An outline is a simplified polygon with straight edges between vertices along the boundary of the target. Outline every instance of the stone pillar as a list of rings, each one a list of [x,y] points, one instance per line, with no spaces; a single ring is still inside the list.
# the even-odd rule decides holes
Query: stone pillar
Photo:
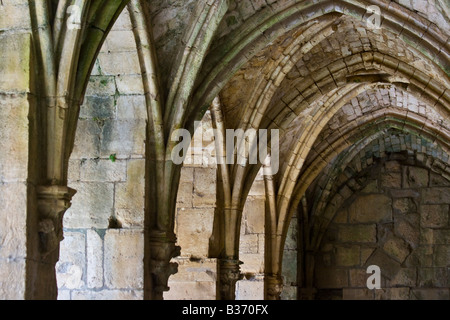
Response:
[[[39,186],[33,189],[37,206],[35,211],[31,213],[37,216],[30,220],[28,228],[30,233],[29,238],[31,242],[39,242],[33,248],[28,250],[30,258],[33,257],[28,263],[27,270],[27,290],[26,299],[39,300],[39,299],[52,300],[57,300],[58,293],[55,267],[59,259],[60,247],[60,243],[63,239],[63,227],[62,222],[64,214],[71,205],[71,200],[76,191],[65,186]]]
[[[217,292],[219,300],[235,300],[236,296],[236,285],[237,281],[241,280],[242,276],[240,272],[240,266],[242,262],[238,260],[226,259],[220,259],[218,266],[218,277]]]
[[[59,245],[63,238],[63,226],[62,222],[64,214],[71,205],[71,198],[75,195],[76,191],[65,186],[41,186],[37,188],[38,208],[39,215],[38,228],[41,256],[45,258],[57,249],[59,252]]]
[[[265,274],[264,280],[265,284],[265,299],[268,300],[281,300],[281,294],[283,290],[283,280],[280,274]]]
[[[165,291],[169,291],[168,280],[170,276],[177,273],[179,264],[170,262],[172,258],[180,256],[181,252],[181,248],[176,245],[176,237],[174,233],[153,230],[149,232],[148,239],[149,260],[146,267],[150,275],[151,284],[150,287],[151,292],[145,297],[154,300],[163,300],[163,294]]]

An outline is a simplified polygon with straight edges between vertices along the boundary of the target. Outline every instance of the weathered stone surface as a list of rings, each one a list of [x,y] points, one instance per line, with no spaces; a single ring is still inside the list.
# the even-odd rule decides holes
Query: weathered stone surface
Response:
[[[381,182],[381,186],[385,188],[401,188],[402,181],[402,177],[401,173],[385,173],[382,177]]]
[[[3,300],[22,300],[25,298],[26,280],[26,263],[25,259],[17,259],[13,261],[6,259],[0,258],[0,295]]]
[[[214,207],[216,203],[216,169],[204,168],[194,168],[194,185],[193,206],[198,208],[207,207]]]
[[[357,223],[363,223],[380,222],[384,220],[390,220],[392,213],[392,199],[384,195],[372,194],[374,195],[367,195],[359,197],[355,200],[349,208],[349,216],[350,222]]]
[[[420,207],[421,215],[421,226],[425,228],[439,228],[448,226],[449,218],[449,205],[424,205]]]
[[[170,290],[164,293],[164,299],[167,300],[215,300],[216,294],[216,286],[215,282],[210,282],[196,281],[194,282],[169,282]]]
[[[92,76],[90,77],[86,92],[86,96],[114,96],[116,92],[116,88],[115,79],[113,76],[105,76]]]
[[[264,300],[264,281],[260,280],[261,281],[254,281],[242,280],[237,282],[236,291],[236,300]]]
[[[259,239],[257,234],[242,234],[240,238],[240,249],[239,249],[241,253],[258,253],[258,251]]]
[[[57,273],[58,277],[57,278],[58,288],[75,289],[79,289],[83,288],[85,284],[83,280],[86,272],[86,237],[84,233],[74,232],[65,232],[65,239],[61,242],[60,255],[60,259],[56,266]]]
[[[192,182],[193,181],[189,182],[180,182],[178,190],[177,201],[177,206],[180,208],[189,208],[193,207],[193,192],[194,186]]]
[[[108,159],[96,159],[94,160],[90,160],[82,161],[80,167],[80,177],[81,181],[92,182],[121,182],[126,181],[127,177],[127,162],[123,161],[117,161],[113,162]]]
[[[394,278],[396,274],[397,274],[401,267],[399,263],[380,250],[376,250],[376,251],[368,260],[366,264],[367,266],[371,265],[375,265],[379,266],[381,270],[381,274],[389,279],[390,279]]]
[[[295,285],[297,282],[297,251],[295,250],[285,250],[283,254],[283,267],[282,274],[284,279],[284,283],[286,284]]]
[[[87,287],[95,289],[103,287],[104,282],[103,275],[104,270],[103,267],[103,254],[104,250],[103,245],[103,240],[101,237],[101,235],[94,230],[87,230],[86,247],[86,269]]]
[[[117,86],[117,90],[122,96],[122,94],[127,95],[141,95],[145,94],[141,75],[122,75],[117,77],[116,77],[115,81]]]
[[[243,217],[245,225],[245,233],[250,234],[260,234],[264,233],[265,217],[265,199],[249,199],[244,207],[243,213]]]
[[[420,266],[427,267],[432,267],[433,265],[433,247],[431,246],[427,246],[423,245],[425,246],[420,246],[413,251],[411,255],[407,258],[405,262],[405,266],[410,267]]]
[[[402,239],[395,237],[390,239],[384,244],[383,248],[386,253],[387,253],[397,261],[401,264],[406,258],[410,253],[409,245]]]
[[[435,187],[435,186],[439,187],[446,186],[450,186],[450,181],[443,177],[433,172],[431,172],[430,175],[430,187]]]
[[[102,53],[106,53],[110,52],[114,54],[117,52],[126,52],[135,51],[136,45],[135,39],[132,30],[128,29],[129,30],[117,30],[117,22],[113,28],[113,29],[108,36],[101,50]],[[121,16],[126,16],[126,12],[122,12]],[[119,20],[124,20],[125,17],[121,19]]]
[[[349,272],[349,286],[355,288],[363,288],[367,286],[367,280],[370,275],[368,274],[366,269],[350,269]]]
[[[409,243],[410,246],[414,247],[418,245],[420,240],[420,230],[418,226],[418,224],[413,224],[409,221],[407,219],[403,219],[399,218],[400,219],[396,219],[396,222],[394,226],[395,234],[402,238]]]
[[[7,1],[1,5],[0,10],[0,14],[2,15],[2,19],[0,22],[0,30],[17,29],[25,29],[30,28],[31,23],[29,14],[24,14],[24,12],[28,12],[30,10],[27,3],[20,0],[14,3],[7,3],[10,1]],[[13,48],[16,50],[11,49],[11,52],[17,53],[21,49],[18,42]],[[9,48],[6,45],[5,48]]]
[[[260,274],[264,272],[264,257],[260,254],[240,254],[240,260],[244,263],[240,266],[241,270],[241,273],[246,274]]]
[[[144,247],[143,230],[107,230],[104,242],[104,268],[105,284],[108,289],[143,289],[143,263]]]
[[[448,28],[441,1],[390,1],[382,1],[383,10],[391,11],[383,23],[395,26],[414,26],[425,50],[421,56],[409,47],[417,47],[416,39],[408,31],[397,38],[384,30],[369,30],[361,22],[363,12],[335,7],[348,15],[327,15],[325,19],[336,19],[336,23],[320,32],[314,23],[295,26],[300,20],[292,20],[287,32],[266,32],[256,47],[246,46],[250,51],[235,52],[245,65],[230,80],[220,55],[228,51],[227,42],[240,39],[231,30],[256,30],[265,26],[252,17],[255,13],[270,14],[263,19],[270,22],[273,14],[282,12],[299,1],[228,1],[229,9],[216,32],[211,25],[200,31],[192,22],[204,21],[193,16],[197,0],[158,1],[148,7],[159,67],[150,76],[159,81],[160,97],[149,94],[163,103],[171,93],[180,94],[181,99],[172,105],[162,105],[162,110],[182,109],[193,100],[200,103],[189,89],[205,85],[206,90],[219,88],[227,127],[236,128],[243,124],[248,127],[269,124],[283,129],[282,152],[283,170],[290,164],[299,170],[312,169],[312,173],[327,173],[313,182],[325,193],[331,190],[337,193],[320,222],[333,219],[336,207],[346,206],[333,222],[346,226],[331,226],[327,239],[359,249],[349,254],[339,247],[333,257],[334,244],[326,250],[317,250],[325,257],[327,267],[337,263],[348,265],[339,267],[334,285],[341,282],[335,293],[360,276],[363,263],[383,262],[382,271],[395,274],[393,279],[383,280],[383,285],[413,286],[411,280],[415,276],[426,286],[442,286],[442,271],[448,264],[449,226],[448,222],[449,184],[426,169],[414,167],[414,163],[420,163],[444,171],[449,157],[439,146],[418,135],[399,132],[403,127],[428,133],[431,126],[445,133],[448,128],[445,117],[433,109],[450,96],[444,85],[448,80],[439,68],[445,60],[444,44],[448,41]],[[116,228],[143,228],[144,167],[130,174],[134,159],[145,162],[144,142],[148,118],[141,72],[145,71],[137,60],[136,45],[128,10],[124,10],[107,38],[95,65],[81,114],[69,179],[78,185],[79,195],[64,221],[79,229],[70,232],[85,235],[86,248],[73,244],[73,250],[85,250],[86,267],[81,278],[86,288],[65,290],[61,296],[77,299],[122,299],[143,298],[142,286],[132,274],[142,274],[142,270],[132,270],[137,258],[130,243],[128,230],[105,231],[111,215],[118,222],[108,226]],[[35,170],[28,167],[29,149],[28,137],[35,134],[27,127],[29,112],[24,102],[34,103],[35,93],[29,94],[29,71],[44,75],[37,61],[51,61],[34,49],[35,59],[29,59],[30,41],[40,27],[30,28],[29,0],[2,0],[0,4],[0,92],[3,126],[0,130],[0,182],[5,215],[0,218],[7,226],[20,218],[17,240],[10,235],[11,230],[0,227],[0,244],[18,249],[11,258],[8,251],[0,253],[0,274],[11,277],[4,261],[35,263],[35,257],[29,257],[22,238],[27,230],[21,221],[33,216],[33,201],[26,202],[26,188],[33,188],[36,181],[28,180]],[[202,259],[206,254],[212,213],[216,206],[215,167],[209,163],[211,173],[193,168],[190,180],[183,176],[180,188],[176,226],[184,241],[201,242]],[[264,215],[249,213],[263,211],[260,203],[252,203],[246,209],[242,231],[243,271],[254,274],[263,270]],[[372,86],[353,97],[341,96],[341,90],[356,72],[375,70],[395,74],[390,83]],[[344,290],[344,297],[387,299],[449,295],[400,287],[371,292],[364,290]],[[289,228],[283,261],[285,278],[294,288],[297,268],[296,228]],[[212,281],[206,280],[202,283],[179,281],[179,297],[215,297],[215,287]],[[347,167],[322,171],[322,164],[335,164],[328,155],[341,161],[338,147],[355,144],[353,157]],[[187,29],[214,34],[212,45],[205,41],[195,43],[183,37]],[[204,78],[216,65],[225,68],[220,81],[209,85]],[[340,187],[320,185],[335,169],[342,170],[342,177],[336,179]],[[250,192],[251,197],[264,196],[264,182],[259,178]],[[309,19],[330,11],[318,5],[302,15]],[[424,215],[420,205],[447,206],[447,216],[431,209]],[[203,154],[210,140],[192,152],[202,160],[195,165],[207,166]],[[425,92],[414,94],[398,86],[406,80]],[[297,176],[286,170],[285,181],[286,190],[294,186]],[[263,293],[255,282],[241,282],[250,289],[243,294]],[[307,205],[314,205],[316,194],[312,188],[307,191]],[[289,156],[301,149],[301,162],[291,163]],[[78,273],[72,272],[68,287],[76,287]],[[372,198],[358,200],[360,189],[370,180],[363,192]],[[202,279],[208,271],[180,273],[188,278],[195,273]],[[181,208],[189,208],[196,217],[188,220]],[[20,193],[11,195],[10,190],[17,191],[11,182],[22,183]],[[177,65],[184,52],[191,65]],[[107,159],[113,153],[119,158],[111,167]],[[177,70],[185,72],[178,88]],[[335,109],[337,97],[346,105]],[[196,66],[205,68],[196,79]],[[320,239],[321,234],[311,233],[312,239]],[[397,199],[384,203],[381,197]],[[64,48],[65,43],[55,44],[55,48]],[[405,248],[414,251],[407,258]],[[353,132],[352,136],[344,137],[343,132]],[[10,106],[19,101],[17,111]],[[198,234],[199,238],[188,237],[189,233]],[[58,74],[63,80],[71,74]],[[15,203],[23,200],[29,207]],[[206,58],[198,44],[205,48]],[[246,63],[244,57],[255,57]],[[306,185],[315,178],[307,177]],[[108,285],[121,288],[108,290]],[[57,72],[65,69],[56,65]],[[306,130],[307,123],[314,132]],[[309,159],[315,161],[302,166]],[[310,7],[314,1],[303,4]],[[100,159],[96,166],[93,159]]]
[[[428,188],[424,189],[422,193],[422,197],[424,202],[424,204],[449,204],[450,202],[450,187],[436,187],[432,188]]]
[[[119,220],[123,227],[136,227],[143,226],[144,217],[145,195],[145,161],[141,159],[127,160],[126,178],[126,182],[116,184],[115,191],[115,210],[116,218]]]
[[[77,125],[76,138],[75,137],[76,142],[72,154],[72,159],[86,159],[90,158],[92,159],[101,157],[100,155],[101,128],[98,123],[92,120],[79,120]]]
[[[374,297],[374,292],[366,288],[367,289],[362,289],[344,288],[343,291],[343,300],[372,300]]]
[[[112,54],[107,52],[105,53],[100,53],[98,58],[102,71],[105,75],[119,75],[118,79],[119,78],[126,74],[140,74],[140,66],[138,58],[136,52],[115,52]],[[122,43],[126,43],[123,40]]]
[[[15,93],[22,92],[28,92],[30,87],[30,71],[29,71],[31,52],[31,38],[29,34],[5,34],[0,36],[0,41],[2,45],[0,49],[0,73],[2,76],[0,79],[0,91],[3,92]],[[3,21],[11,19],[13,18],[11,17],[6,18],[8,13],[18,15],[19,11],[14,10],[14,7],[10,6],[6,6],[6,8],[12,8],[14,11],[0,13],[2,17],[2,21],[0,23],[0,29],[2,29]],[[27,20],[23,18],[30,15],[25,14],[18,20],[22,21]]]
[[[450,244],[450,229],[437,229],[432,232],[433,238],[432,238],[435,244]]]
[[[110,300],[143,300],[144,295],[143,294],[143,290],[104,290],[98,291],[86,290],[84,291],[74,291],[72,294],[72,300],[95,300],[99,301]]]
[[[337,246],[336,249],[335,260],[336,258],[336,266],[347,267],[356,266],[360,265],[360,247],[358,246],[345,247],[343,246]]]
[[[425,289],[412,289],[411,294],[411,299],[414,300],[449,300],[450,298],[450,293],[449,289],[436,289],[429,288]]]
[[[145,97],[144,95],[122,95],[117,98],[117,120],[142,119],[147,119],[147,113]]]
[[[400,162],[398,161],[392,160],[394,161],[386,161],[385,166],[386,171],[389,172],[401,172],[401,167],[402,167]]]
[[[122,158],[126,158],[131,155],[140,156],[144,156],[145,144],[145,131],[146,123],[142,120],[116,120],[112,121],[106,121],[102,131],[101,142],[101,156],[108,158],[111,154],[115,154],[118,159]]]
[[[378,193],[378,180],[372,180],[368,182],[364,189],[361,190],[362,193]]]
[[[390,285],[394,287],[415,287],[417,283],[416,284],[417,276],[417,268],[401,268],[395,277],[391,280]]]
[[[406,287],[402,288],[390,288],[378,290],[375,291],[375,300],[409,300],[410,296],[410,288]]]
[[[97,121],[107,119],[114,118],[116,113],[115,108],[115,100],[114,96],[86,96],[84,103],[80,108],[80,118],[84,119],[88,119]]]
[[[58,295],[57,300],[62,301],[67,301],[71,300],[71,290],[58,289]]]
[[[436,245],[434,249],[434,265],[437,267],[448,267],[450,264],[450,245]]]
[[[199,210],[195,209],[180,209],[177,219],[177,229],[178,241],[183,244],[182,251],[183,256],[204,257],[208,256],[209,241],[212,231],[214,213],[214,209],[203,209]]]
[[[285,285],[284,287],[283,285],[283,290],[281,294],[281,300],[291,301],[293,300],[297,300],[297,290],[298,292],[297,286],[293,286]]]
[[[96,183],[81,182],[77,183],[72,183],[71,187],[77,190],[77,194],[73,197],[72,206],[66,213],[64,217],[64,226],[67,228],[77,229],[82,228],[93,228],[104,229],[108,228],[108,222],[113,212],[114,200],[114,185],[110,183]]]
[[[249,192],[249,196],[264,196],[265,194],[265,185],[263,180],[255,180]]]
[[[448,282],[447,279],[447,272],[446,268],[418,268],[418,286],[422,288],[432,287],[437,288],[447,287]]]
[[[7,184],[0,184],[0,203],[2,204],[0,208],[0,261],[4,261],[5,265],[10,271],[14,270],[23,264],[19,262],[16,265],[12,262],[17,259],[20,260],[26,258],[27,230],[26,224],[27,220],[27,187],[25,183],[9,183]],[[11,277],[19,282],[25,280],[20,278],[23,275],[21,270],[17,275],[10,274]]]
[[[344,242],[349,242],[372,243],[376,243],[376,225],[374,224],[372,225],[343,225],[339,227],[338,236],[338,240]]]
[[[0,154],[0,182],[11,182],[24,181],[27,179],[28,171],[29,126],[28,119],[28,115],[30,108],[29,102],[26,95],[0,95],[0,119],[2,119],[0,126],[0,148],[2,151]]]
[[[403,187],[405,188],[420,187],[427,187],[429,183],[429,171],[426,169],[421,168],[417,167],[405,167],[405,171],[403,173]]]
[[[297,251],[298,245],[298,221],[297,217],[293,217],[289,226],[286,238],[284,249],[285,251],[290,250],[292,250]],[[263,232],[259,234],[260,241],[260,252],[264,252],[261,249],[264,248],[264,234]]]
[[[348,213],[347,208],[344,208],[337,212],[334,218],[333,222],[336,223],[347,223],[348,221]]]
[[[417,211],[417,207],[413,200],[410,198],[398,198],[400,199],[395,199],[393,202],[393,206],[394,212],[403,214],[414,213]]]
[[[174,275],[169,278],[169,283],[190,282],[215,282],[217,277],[217,259],[208,259],[196,260],[184,258],[175,258],[171,261],[178,263],[178,272]]]

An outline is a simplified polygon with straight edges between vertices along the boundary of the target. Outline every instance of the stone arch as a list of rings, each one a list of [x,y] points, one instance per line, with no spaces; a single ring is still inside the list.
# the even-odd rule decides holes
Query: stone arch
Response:
[[[394,153],[386,154],[385,161],[378,158],[364,169],[358,168],[357,161],[349,165],[339,178],[341,191],[337,192],[331,201],[337,206],[330,211],[338,213],[330,223],[328,229],[314,230],[312,237],[317,238],[324,237],[310,247],[311,256],[305,262],[316,266],[305,265],[305,277],[315,278],[316,298],[330,298],[329,293],[339,299],[445,299],[447,292],[439,289],[444,281],[440,271],[446,258],[442,258],[441,240],[426,239],[420,235],[430,232],[429,228],[432,224],[437,235],[448,220],[448,209],[445,204],[446,198],[430,200],[434,191],[444,190],[448,183],[438,182],[431,184],[432,172],[443,170],[435,167],[431,170],[433,155],[425,155],[418,153],[399,153],[391,149]],[[366,268],[373,263],[381,267],[381,289],[373,292],[366,288]],[[348,272],[349,282],[345,283],[339,272],[344,273]],[[429,248],[436,248],[436,255],[430,253]],[[344,288],[343,291],[332,289],[337,287]],[[335,245],[330,239],[334,236],[336,240]],[[397,188],[409,184],[407,189]],[[419,196],[422,192],[426,194],[425,198]],[[318,274],[307,274],[312,271]],[[322,272],[329,272],[328,276]],[[339,271],[333,266],[338,266]]]
[[[280,22],[284,18],[289,21],[289,14],[301,16],[301,18],[293,18],[294,23],[287,24],[288,31],[294,27],[306,22],[310,19],[314,19],[326,14],[335,12],[350,15],[361,21],[367,19],[365,5],[373,4],[377,5],[377,3],[364,2],[352,3],[346,1],[339,4],[332,3],[331,1],[323,1],[318,3],[303,5],[305,4],[289,4],[284,8],[279,8],[281,12],[279,18],[273,16],[267,20],[268,24],[264,26],[258,25],[252,30],[246,25],[244,29],[252,35],[248,35],[242,30],[236,29],[215,50],[222,53],[229,52],[233,55],[240,54],[240,49],[243,48],[256,37],[261,36],[261,43],[265,44],[276,36],[280,36],[280,33],[269,31],[272,26],[277,26],[281,29],[284,28]],[[439,47],[443,48],[444,44],[431,45],[431,43],[439,42],[438,38],[444,39],[446,36],[439,36],[440,31],[435,27],[431,36],[431,27],[424,33],[425,24],[419,25],[413,25],[399,17],[395,14],[401,14],[401,7],[392,1],[389,5],[384,4],[380,6],[382,10],[387,10],[382,27],[388,28],[397,33],[403,29],[405,38],[415,38],[418,34],[424,37],[411,42],[414,43],[422,43],[433,51],[432,47]],[[208,105],[218,93],[222,87],[220,84],[226,83],[228,78],[237,71],[247,58],[245,54],[240,57],[245,60],[239,63],[234,67],[227,65],[218,65],[218,68],[223,68],[228,71],[215,71],[210,73],[211,81],[204,82],[203,86],[205,89],[199,89],[194,100],[201,99],[196,105],[201,106],[204,102]],[[267,17],[270,9],[267,8],[256,14]],[[227,50],[229,47],[243,40],[243,44],[236,45],[239,49]],[[270,40],[267,40],[260,34],[266,30]],[[209,66],[217,66],[217,60],[212,60]],[[443,56],[441,66],[448,65]],[[232,58],[221,58],[219,60],[232,61]],[[312,15],[301,15],[306,12],[315,13]],[[315,9],[322,7],[327,9],[315,11]],[[208,92],[207,98],[200,97]],[[357,12],[356,16],[351,15],[350,12]],[[212,78],[219,76],[217,80],[212,80]],[[416,14],[412,12],[408,14],[413,16]],[[430,55],[434,58],[434,53]],[[424,44],[428,41],[429,45]],[[215,55],[217,58],[221,55]]]

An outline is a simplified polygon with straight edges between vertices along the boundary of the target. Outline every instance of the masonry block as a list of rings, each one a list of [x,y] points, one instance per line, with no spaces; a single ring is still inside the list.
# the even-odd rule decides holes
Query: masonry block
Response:
[[[104,243],[104,263],[105,285],[110,289],[143,289],[143,269],[144,239],[142,230],[123,230],[107,230]]]
[[[72,207],[65,212],[64,219],[64,227],[73,229],[86,228],[91,228],[106,229],[109,223],[109,219],[113,213],[114,197],[114,185],[111,183],[99,183],[77,182],[71,184],[71,187],[78,191],[72,200]]]
[[[392,210],[392,202],[391,198],[385,195],[377,194],[372,194],[359,197],[355,200],[349,208],[349,216],[350,222],[358,223],[363,223],[380,222],[386,220],[391,220]]]

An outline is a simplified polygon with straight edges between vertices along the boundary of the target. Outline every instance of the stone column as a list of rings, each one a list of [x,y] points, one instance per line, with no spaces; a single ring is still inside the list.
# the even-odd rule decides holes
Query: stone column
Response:
[[[37,212],[36,227],[33,231],[32,239],[38,239],[37,251],[35,255],[36,261],[30,264],[29,271],[33,276],[28,279],[29,282],[27,295],[27,299],[35,299],[56,300],[58,293],[55,266],[59,259],[60,249],[60,243],[63,239],[63,225],[62,223],[64,214],[71,205],[71,200],[76,191],[70,188],[63,186],[39,186],[36,188],[37,206]]]
[[[265,284],[265,299],[268,300],[281,300],[281,295],[283,288],[283,280],[280,274],[274,274],[268,273],[270,274],[265,274],[264,280]]]
[[[59,252],[59,245],[63,238],[63,226],[62,222],[64,214],[71,205],[71,200],[77,191],[65,186],[41,186],[37,188],[38,208],[39,217],[38,224],[38,229],[40,244],[40,251],[43,258],[45,258],[54,251],[58,249]]]
[[[218,275],[217,292],[219,300],[235,300],[236,290],[236,285],[237,281],[241,280],[242,276],[240,272],[240,265],[242,262],[238,260],[226,259],[220,259],[218,266]]]
[[[181,252],[181,248],[176,245],[176,237],[174,233],[154,230],[149,232],[148,239],[149,260],[147,265],[148,271],[151,275],[150,296],[145,297],[154,300],[163,300],[163,294],[165,291],[169,291],[168,282],[169,277],[178,272],[178,264],[170,262],[172,258],[180,256]]]

